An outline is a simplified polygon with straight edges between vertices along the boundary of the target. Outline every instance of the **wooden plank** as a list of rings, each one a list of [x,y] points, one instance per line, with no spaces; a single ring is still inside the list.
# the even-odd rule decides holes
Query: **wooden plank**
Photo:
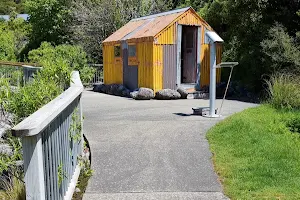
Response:
[[[17,62],[4,61],[0,61],[0,66],[2,65],[13,66],[17,66],[22,67],[27,65],[28,66],[33,66],[38,67],[36,66],[41,66],[40,64],[36,63],[31,63]]]
[[[43,158],[42,139],[40,134],[30,137],[26,137],[22,138],[23,151],[24,165],[25,173],[26,195],[26,199],[29,200],[33,200],[37,199],[41,200],[45,200],[45,188],[44,173]]]

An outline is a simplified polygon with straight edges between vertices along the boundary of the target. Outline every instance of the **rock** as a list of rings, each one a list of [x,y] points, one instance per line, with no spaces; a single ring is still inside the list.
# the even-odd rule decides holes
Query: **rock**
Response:
[[[129,91],[126,87],[121,84],[111,84],[107,85],[103,84],[95,84],[93,90],[94,92],[98,92],[107,94],[119,96],[126,97],[130,97],[130,89]]]
[[[134,91],[130,93],[130,97],[134,99],[137,97],[138,93],[138,91]]]
[[[130,89],[129,91],[126,87],[122,92],[122,95],[120,96],[125,97],[130,97]]]
[[[23,160],[20,160],[16,161],[16,166],[19,167],[23,167],[24,163],[24,161]]]
[[[152,89],[148,88],[142,88],[144,87],[140,88],[139,89],[137,92],[136,94],[136,92],[132,92],[132,96],[131,94],[132,98],[133,98],[137,100],[149,100],[154,98],[154,91]]]
[[[165,100],[180,99],[181,97],[180,93],[174,90],[168,89],[165,89],[161,90],[157,92],[156,93],[155,98],[161,100]]]
[[[75,191],[76,193],[80,193],[82,191],[77,187],[76,186]]]
[[[118,89],[119,85],[117,84],[112,84],[111,87],[111,94],[118,96],[119,96],[118,93]]]
[[[181,99],[187,99],[188,93],[184,88],[179,87],[177,90],[178,94],[179,92],[181,96]]]
[[[0,155],[4,155],[11,156],[13,155],[13,149],[10,145],[5,143],[1,143],[0,146]]]
[[[104,84],[95,84],[93,87],[93,91],[96,92],[104,93],[105,91],[105,89],[106,85]]]

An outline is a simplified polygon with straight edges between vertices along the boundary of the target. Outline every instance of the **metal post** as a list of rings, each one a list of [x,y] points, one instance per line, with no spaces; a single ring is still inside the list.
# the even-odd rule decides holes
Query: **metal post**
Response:
[[[209,88],[210,102],[210,107],[209,116],[212,117],[217,117],[215,113],[215,108],[216,90],[216,43],[212,42],[210,44],[210,84]]]

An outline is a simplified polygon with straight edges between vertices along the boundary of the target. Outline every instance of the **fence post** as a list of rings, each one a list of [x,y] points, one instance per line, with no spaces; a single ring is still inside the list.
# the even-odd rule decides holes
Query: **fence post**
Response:
[[[43,154],[42,141],[41,134],[37,134],[37,135],[22,138],[23,153],[24,163],[25,176],[26,190],[26,199],[29,200],[45,200],[45,190],[44,173],[43,158]]]

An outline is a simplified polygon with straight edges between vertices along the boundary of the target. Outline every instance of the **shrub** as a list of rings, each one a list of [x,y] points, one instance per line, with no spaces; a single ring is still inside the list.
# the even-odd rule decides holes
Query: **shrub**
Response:
[[[89,68],[87,62],[87,56],[81,47],[72,45],[59,45],[55,47],[51,45],[51,44],[47,42],[43,42],[40,47],[40,48],[33,50],[29,52],[29,59],[31,62],[35,62],[40,64],[44,67],[56,65],[61,67],[61,73],[65,73],[67,68],[70,70],[77,70],[80,72],[83,82],[88,81],[92,79],[94,75],[94,70]],[[51,72],[49,77],[54,77]],[[52,68],[47,68],[50,70]]]
[[[21,121],[24,118],[28,116],[49,102],[60,94],[62,90],[55,81],[39,78],[21,88],[17,91],[14,94],[9,100],[8,105],[8,112],[13,113],[15,118],[16,123]]]
[[[269,81],[267,81],[268,90],[270,98],[269,103],[276,108],[298,109],[300,108],[300,77],[295,75],[283,73],[284,74],[277,74],[272,76]]]
[[[83,68],[80,71],[80,76],[83,83],[89,84],[92,80],[95,74],[96,70],[96,69],[92,67],[87,67],[87,66]]]

